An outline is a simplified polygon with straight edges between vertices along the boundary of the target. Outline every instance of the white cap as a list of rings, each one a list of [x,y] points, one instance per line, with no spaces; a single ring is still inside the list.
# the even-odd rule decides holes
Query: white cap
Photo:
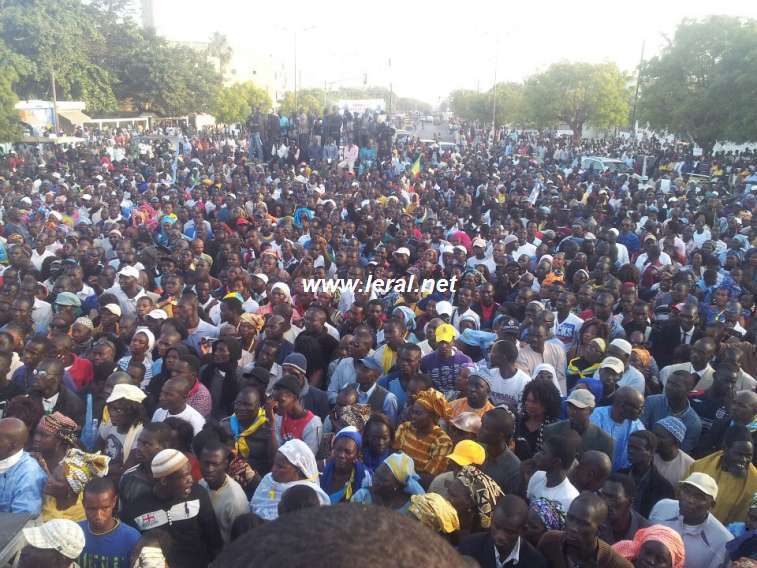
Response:
[[[453,310],[452,304],[448,301],[440,301],[436,303],[436,311],[438,315],[446,315],[451,317]]]
[[[618,338],[611,341],[610,345],[616,347],[622,351],[626,355],[630,356],[632,352],[632,347],[631,343],[626,340]]]
[[[477,247],[486,248],[486,241],[481,238],[477,238],[473,240],[472,245],[473,247]]]
[[[119,305],[117,304],[108,304],[104,306],[104,309],[107,310],[117,317],[121,317],[122,315],[122,311]]]
[[[126,266],[118,271],[118,276],[124,276],[133,278],[138,279],[140,275],[139,270],[132,266]]]
[[[620,375],[624,374],[625,368],[623,362],[619,359],[615,357],[609,356],[611,357],[605,357],[601,363],[600,368],[609,368],[613,370]]]
[[[147,317],[149,317],[153,319],[162,320],[168,319],[168,315],[167,312],[161,309],[154,309],[147,314]]]
[[[85,546],[85,539],[84,532],[78,524],[70,520],[64,519],[53,519],[37,527],[23,528],[23,534],[29,545],[41,549],[52,549],[71,560],[77,559]]]
[[[250,276],[257,278],[261,280],[267,285],[269,281],[269,277],[266,274],[262,273],[254,273]]]
[[[135,402],[140,403],[148,396],[137,386],[130,384],[116,384],[113,389],[111,395],[107,398],[106,403],[111,403],[123,399]]]
[[[396,255],[405,255],[409,257],[410,256],[410,252],[408,248],[404,247],[401,247],[396,250],[395,250],[393,254]]]

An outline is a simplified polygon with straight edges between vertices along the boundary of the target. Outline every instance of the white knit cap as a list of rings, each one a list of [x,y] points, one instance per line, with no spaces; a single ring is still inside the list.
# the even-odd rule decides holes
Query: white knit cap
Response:
[[[175,449],[165,449],[156,454],[151,463],[151,470],[154,478],[158,479],[169,476],[180,469],[188,462],[188,458],[180,451]]]

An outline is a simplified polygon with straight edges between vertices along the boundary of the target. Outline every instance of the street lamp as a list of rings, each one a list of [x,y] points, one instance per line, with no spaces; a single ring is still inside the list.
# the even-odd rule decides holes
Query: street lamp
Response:
[[[296,116],[298,104],[298,99],[297,60],[298,51],[297,46],[297,34],[298,30],[295,29],[293,33],[294,35],[294,112]],[[300,30],[299,29],[300,33],[304,33],[312,30],[317,27],[313,25]]]

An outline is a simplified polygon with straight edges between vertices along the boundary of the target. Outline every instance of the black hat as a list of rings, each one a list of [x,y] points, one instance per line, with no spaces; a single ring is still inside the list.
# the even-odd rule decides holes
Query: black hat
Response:
[[[247,379],[252,379],[257,382],[259,382],[266,386],[268,385],[271,375],[271,373],[267,370],[265,368],[256,366],[249,371],[244,373],[243,377]]]
[[[274,390],[281,389],[287,390],[294,394],[295,396],[299,397],[302,387],[297,377],[293,375],[289,374],[285,375],[273,385]]]

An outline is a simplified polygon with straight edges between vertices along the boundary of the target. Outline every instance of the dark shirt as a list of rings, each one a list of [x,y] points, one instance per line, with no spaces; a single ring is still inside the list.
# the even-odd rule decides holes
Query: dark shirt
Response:
[[[643,516],[648,517],[652,509],[657,502],[662,499],[675,499],[675,493],[674,489],[668,480],[663,477],[656,469],[654,465],[651,465],[650,469],[639,479],[633,476],[630,469],[621,470],[621,472],[632,476],[636,484],[636,493],[633,506],[636,511]]]
[[[184,568],[206,568],[220,550],[223,544],[211,501],[206,490],[195,484],[192,488],[189,495],[184,498],[167,500],[159,499],[153,492],[140,498],[122,510],[121,519],[144,533],[155,528],[159,528],[167,532],[174,540],[175,565]],[[166,512],[174,513],[169,517]]]
[[[324,330],[321,334],[315,335],[305,332],[300,333],[295,340],[295,351],[301,353],[306,357],[308,369],[306,375],[310,378],[316,371],[321,370],[325,373],[334,351],[338,347],[338,342]]]
[[[497,562],[495,552],[495,545],[488,531],[483,533],[473,534],[466,537],[461,540],[458,546],[458,552],[462,555],[468,556],[476,560],[482,568],[497,568]],[[524,538],[521,536],[519,549],[518,562],[513,566],[521,566],[527,568],[547,568],[548,565],[543,555]],[[500,558],[501,562],[505,560],[506,556]]]
[[[600,539],[612,545],[621,540],[633,540],[637,530],[643,528],[647,528],[653,524],[636,511],[632,509],[629,511],[631,518],[629,527],[626,533],[618,538],[615,537],[611,524],[607,521],[601,525],[598,535]]]
[[[521,482],[520,469],[520,459],[510,450],[506,448],[502,453],[492,459],[488,455],[486,460],[482,465],[481,470],[495,481],[500,487],[505,494],[516,493],[519,491]]]

